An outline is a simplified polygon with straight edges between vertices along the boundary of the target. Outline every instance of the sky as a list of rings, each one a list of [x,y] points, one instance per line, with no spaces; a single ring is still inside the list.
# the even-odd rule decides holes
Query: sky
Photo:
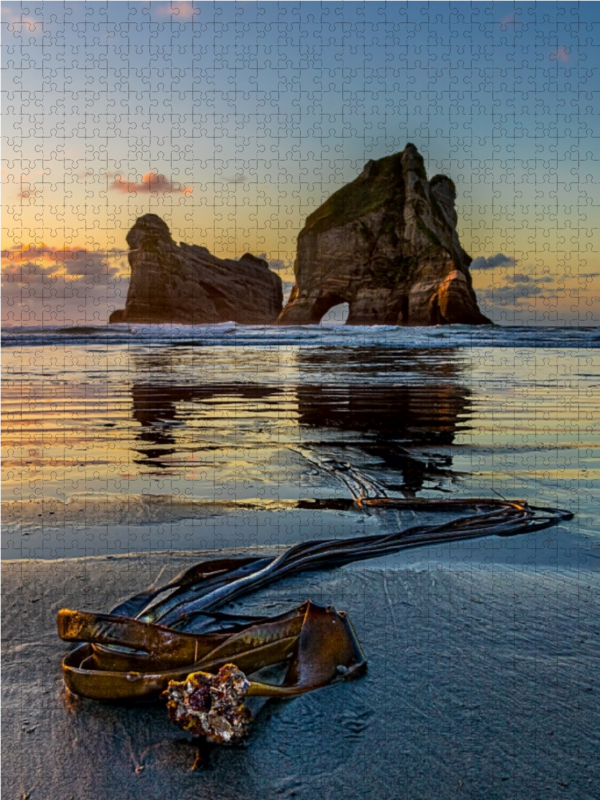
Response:
[[[597,325],[600,319],[600,3],[244,2],[2,2],[2,321],[4,325],[105,324],[112,309],[124,307],[129,273],[125,235],[138,216],[152,211],[167,220],[175,240],[204,245],[219,257],[238,257],[248,251],[266,257],[290,288],[297,236],[307,216],[338,188],[357,177],[367,160],[393,154],[412,141],[423,155],[429,177],[447,173],[457,185],[458,232],[464,249],[473,256],[472,274],[481,308],[495,321],[508,324]]]

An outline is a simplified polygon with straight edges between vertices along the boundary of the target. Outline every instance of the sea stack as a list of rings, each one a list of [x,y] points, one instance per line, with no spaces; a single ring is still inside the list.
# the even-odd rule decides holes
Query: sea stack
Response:
[[[128,256],[131,272],[131,276],[125,309],[113,311],[109,323],[129,322],[144,323],[204,324],[232,321],[245,324],[269,324],[276,320],[282,308],[282,283],[278,275],[269,269],[267,262],[248,253],[237,260],[222,260],[212,255],[205,247],[174,242],[166,223],[157,215],[147,214],[138,218],[126,237],[130,250]]]
[[[408,143],[403,152],[367,163],[359,177],[336,192],[308,218],[298,238],[294,288],[278,320],[281,325],[317,324],[330,308],[344,302],[350,304],[347,324],[362,325],[384,324],[389,325],[492,324],[479,310],[469,270],[472,259],[461,247],[456,230],[457,216],[455,209],[456,189],[451,179],[441,174],[427,180],[423,159],[414,145]]]

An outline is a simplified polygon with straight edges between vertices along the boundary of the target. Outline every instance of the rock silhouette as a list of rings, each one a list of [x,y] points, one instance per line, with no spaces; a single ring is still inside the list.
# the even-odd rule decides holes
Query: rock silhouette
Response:
[[[448,177],[437,175],[428,182],[423,160],[414,145],[408,144],[403,152],[367,164],[359,177],[336,192],[308,218],[299,236],[295,269],[295,284],[289,299],[278,320],[281,325],[318,323],[331,307],[345,302],[349,304],[348,324],[362,325],[381,324],[399,325],[484,324],[492,322],[479,311],[468,267],[473,259],[461,248],[456,230],[455,187]]]
[[[238,260],[222,260],[214,256],[204,247],[182,243],[178,246],[173,240],[167,225],[158,215],[146,214],[138,219],[127,235],[131,276],[125,309],[113,311],[108,322],[203,324],[230,321],[247,324],[267,324],[275,321],[282,308],[282,286],[280,277],[270,270],[266,261],[247,253]]]

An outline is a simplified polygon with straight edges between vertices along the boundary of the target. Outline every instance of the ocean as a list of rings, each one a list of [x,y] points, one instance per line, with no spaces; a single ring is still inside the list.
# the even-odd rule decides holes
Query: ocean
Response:
[[[5,327],[2,338],[3,559],[56,559],[168,551],[207,551],[268,546],[286,547],[301,540],[397,530],[414,523],[416,511],[357,508],[342,474],[348,466],[393,497],[504,497],[573,510],[574,520],[540,533],[413,550],[393,556],[395,566],[422,569],[518,569],[530,571],[597,571],[600,564],[600,516],[598,508],[600,417],[600,329],[449,326],[426,328],[320,326],[294,327],[246,326],[229,323],[210,326]],[[418,513],[419,521],[439,521],[439,515]]]

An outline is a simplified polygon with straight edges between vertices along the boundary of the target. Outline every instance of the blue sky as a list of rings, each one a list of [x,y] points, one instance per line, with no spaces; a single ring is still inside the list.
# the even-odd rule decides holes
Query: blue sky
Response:
[[[600,7],[598,3],[247,3],[3,2],[3,320],[8,322],[101,321],[126,292],[125,234],[138,216],[151,210],[167,219],[175,239],[205,245],[221,257],[263,252],[290,279],[296,237],[307,215],[340,186],[356,177],[366,160],[397,152],[412,140],[424,156],[429,174],[448,173],[458,186],[459,235],[465,249],[477,259],[473,275],[481,303],[500,321],[592,323],[600,310],[598,238]]]

